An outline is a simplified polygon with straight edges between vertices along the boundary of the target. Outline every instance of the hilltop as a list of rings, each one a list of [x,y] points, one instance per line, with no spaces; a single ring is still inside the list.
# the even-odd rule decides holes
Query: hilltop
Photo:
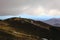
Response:
[[[8,40],[8,39],[15,40],[15,39],[18,40],[16,39],[20,40],[24,40],[22,39],[26,40],[24,39],[29,40],[37,40],[43,38],[48,38],[49,28],[50,25],[47,24],[40,21],[36,21],[31,19],[22,18],[14,17],[13,18],[9,18],[4,20],[0,20],[0,32],[1,30],[0,36],[2,34],[6,34],[2,36],[4,37],[0,38],[0,39],[4,38],[5,35],[5,39]],[[6,35],[7,35],[7,36],[6,37]],[[9,37],[9,35],[10,35],[10,36]],[[10,38],[7,38],[8,37]]]

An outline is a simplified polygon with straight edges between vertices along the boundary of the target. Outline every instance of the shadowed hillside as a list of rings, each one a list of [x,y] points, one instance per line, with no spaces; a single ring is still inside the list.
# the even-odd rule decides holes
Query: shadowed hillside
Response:
[[[15,18],[10,18],[0,21],[0,32],[1,30],[0,35],[2,35],[0,38],[1,39],[3,39],[5,36],[6,38],[4,39],[8,40],[8,39],[15,40],[43,40],[40,38],[49,38],[49,27],[51,27],[51,26],[40,21],[35,21],[31,19],[21,18],[13,17]],[[7,36],[6,37],[6,35],[7,35]],[[3,36],[4,37],[2,37],[2,36]]]

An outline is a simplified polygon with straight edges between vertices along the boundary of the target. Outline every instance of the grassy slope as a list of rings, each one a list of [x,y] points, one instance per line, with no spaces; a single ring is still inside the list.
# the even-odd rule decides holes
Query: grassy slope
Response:
[[[48,25],[44,23],[39,21],[40,22],[29,19],[21,18],[10,18],[2,21],[0,21],[0,31],[10,35],[13,35],[14,37],[13,36],[14,40],[15,40],[15,38],[18,38],[20,40],[24,40],[22,39],[26,40],[24,39],[29,40],[35,40],[36,39],[37,40],[41,38],[42,37],[48,38],[49,28],[50,25]],[[17,40],[17,39],[16,39],[16,40]]]

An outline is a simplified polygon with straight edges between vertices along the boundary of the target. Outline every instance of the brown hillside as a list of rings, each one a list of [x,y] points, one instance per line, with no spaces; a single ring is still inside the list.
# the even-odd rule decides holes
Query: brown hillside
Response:
[[[25,40],[26,39],[26,40],[37,40],[42,38],[49,38],[48,36],[49,36],[49,27],[51,26],[40,21],[35,21],[31,19],[26,19],[26,18],[17,18],[17,17],[14,17],[14,18],[9,18],[10,19],[2,20],[2,21],[0,21],[0,31],[1,31],[1,33],[3,33],[3,37],[2,38],[4,38],[5,37],[5,35],[10,35],[10,36],[6,36],[6,40],[9,39],[7,37],[12,38],[14,40],[16,39],[17,40],[18,39],[18,40],[23,40],[24,39]],[[4,35],[4,34],[6,34]],[[11,36],[11,37],[10,37]]]

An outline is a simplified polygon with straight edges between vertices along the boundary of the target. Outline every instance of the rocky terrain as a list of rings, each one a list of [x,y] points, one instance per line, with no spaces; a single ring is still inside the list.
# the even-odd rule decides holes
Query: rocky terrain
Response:
[[[47,24],[40,21],[36,21],[31,19],[22,18],[12,17],[14,18],[9,18],[4,20],[0,20],[0,40],[42,40],[42,38],[50,39],[49,38],[49,27],[51,27],[51,26]]]

